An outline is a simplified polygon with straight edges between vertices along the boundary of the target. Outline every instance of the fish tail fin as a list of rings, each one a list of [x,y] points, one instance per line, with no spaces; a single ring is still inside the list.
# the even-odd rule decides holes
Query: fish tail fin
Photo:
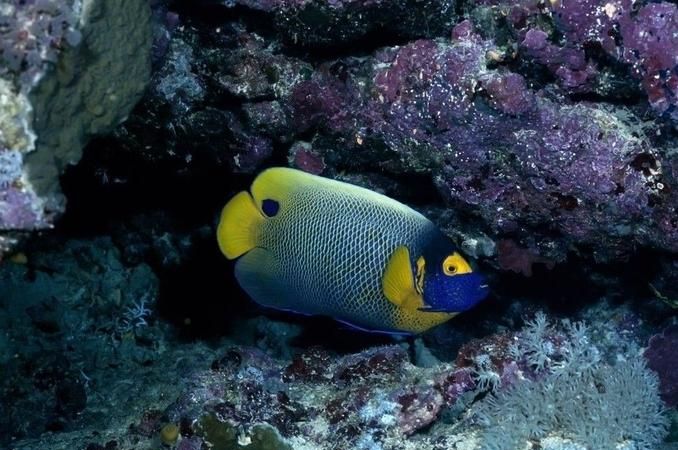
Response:
[[[242,191],[233,197],[225,206],[222,211],[219,224],[217,230],[217,238],[220,250],[229,259],[234,259],[248,252],[257,246],[257,241],[258,231],[265,219],[257,207],[251,195],[246,191]]]

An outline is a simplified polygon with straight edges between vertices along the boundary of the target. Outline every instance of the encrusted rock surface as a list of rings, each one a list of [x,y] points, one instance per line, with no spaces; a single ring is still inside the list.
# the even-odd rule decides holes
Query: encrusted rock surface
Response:
[[[0,155],[0,255],[26,230],[49,228],[65,206],[56,181],[89,140],[81,162],[61,180],[73,207],[63,218],[63,227],[31,243],[0,265],[0,402],[10,406],[0,418],[0,446],[86,450],[141,448],[214,449],[508,449],[656,449],[666,434],[676,442],[676,400],[676,332],[678,228],[678,131],[676,127],[676,8],[674,3],[642,1],[379,1],[204,0],[193,2],[122,0],[77,3],[37,0],[0,8]],[[253,174],[268,165],[284,165],[369,187],[412,205],[440,225],[487,272],[494,294],[483,305],[413,341],[348,332],[333,322],[261,311],[240,292],[214,242],[214,220],[228,196],[250,184]],[[51,3],[32,31],[63,25],[41,41],[4,24],[21,22],[32,6]],[[149,89],[125,122],[115,127],[131,108],[150,75]]]
[[[271,39],[236,22],[227,22],[216,34],[189,24],[175,33],[166,62],[155,75],[155,86],[128,123],[116,133],[115,148],[122,148],[148,161],[165,160],[179,172],[216,164],[230,171],[250,173],[285,152],[290,165],[328,176],[367,175],[367,186],[382,191],[392,178],[402,199],[411,176],[428,183],[422,186],[455,213],[433,218],[443,227],[453,231],[459,241],[491,237],[494,264],[500,268],[531,274],[531,260],[548,265],[564,262],[573,249],[599,262],[625,261],[639,247],[678,253],[678,171],[674,131],[668,122],[647,120],[641,107],[647,101],[631,88],[619,87],[637,98],[637,104],[621,105],[613,94],[590,98],[559,83],[549,83],[542,70],[534,69],[536,59],[559,74],[567,61],[570,78],[578,65],[596,59],[564,53],[570,46],[545,51],[551,35],[534,27],[511,31],[524,49],[515,55],[498,30],[490,36],[482,21],[505,6],[479,6],[470,19],[457,23],[446,36],[373,49],[363,55],[319,60],[290,51],[295,45]],[[559,24],[556,13],[527,10],[526,14]],[[618,70],[615,74],[634,84],[632,76]],[[581,37],[573,37],[572,48],[583,45]]]
[[[150,77],[151,22],[149,4],[142,0],[126,0],[70,2],[64,1],[13,2],[0,8],[0,58],[3,62],[0,71],[0,101],[3,105],[0,115],[0,255],[7,251],[20,232],[49,228],[66,207],[59,185],[59,177],[68,165],[77,163],[85,145],[92,136],[110,131],[124,119],[140,97]]]

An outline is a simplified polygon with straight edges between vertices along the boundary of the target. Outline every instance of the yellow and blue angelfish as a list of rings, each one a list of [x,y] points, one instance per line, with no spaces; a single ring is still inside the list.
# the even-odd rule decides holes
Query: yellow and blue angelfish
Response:
[[[237,194],[224,206],[217,232],[219,247],[228,259],[236,259],[235,275],[242,288],[258,303],[268,307],[311,315],[325,315],[364,330],[392,333],[421,333],[469,309],[487,296],[488,289],[482,276],[476,273],[447,237],[430,221],[413,209],[385,196],[364,188],[287,168],[270,168],[259,174],[249,190]]]

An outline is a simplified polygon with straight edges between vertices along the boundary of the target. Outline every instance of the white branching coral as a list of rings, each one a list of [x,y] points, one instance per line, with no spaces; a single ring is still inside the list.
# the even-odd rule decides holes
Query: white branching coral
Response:
[[[638,450],[653,450],[667,433],[668,422],[663,413],[663,404],[659,396],[657,376],[647,368],[643,359],[620,358],[614,365],[603,363],[599,349],[592,342],[585,323],[562,321],[559,327],[550,325],[544,316],[540,314],[527,324],[521,335],[522,340],[513,344],[511,352],[529,364],[539,375],[533,379],[521,379],[509,387],[494,391],[475,405],[475,416],[483,427],[482,448],[486,450],[511,450],[524,447],[528,439],[539,439],[548,436],[557,436],[596,450],[614,450],[622,442],[632,442]],[[558,345],[539,343],[538,338],[548,342],[552,336],[558,336]]]

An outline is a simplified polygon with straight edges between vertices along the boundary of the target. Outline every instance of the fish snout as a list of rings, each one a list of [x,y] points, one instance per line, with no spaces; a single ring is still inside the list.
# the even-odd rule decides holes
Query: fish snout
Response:
[[[489,285],[485,277],[477,273],[473,273],[468,275],[467,287],[466,292],[469,297],[469,307],[474,306],[478,303],[485,299],[489,294]]]
[[[476,294],[479,302],[483,300],[488,296],[490,292],[489,285],[483,276],[482,279],[479,283],[477,287]]]

